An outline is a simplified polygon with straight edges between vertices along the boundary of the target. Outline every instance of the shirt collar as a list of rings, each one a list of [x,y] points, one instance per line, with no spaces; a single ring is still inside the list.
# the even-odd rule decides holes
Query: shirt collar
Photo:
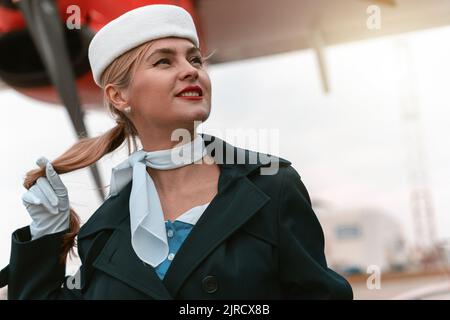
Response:
[[[175,219],[175,221],[179,221],[187,223],[193,225],[195,225],[209,204],[210,202],[206,203],[198,206],[196,206],[188,210]]]

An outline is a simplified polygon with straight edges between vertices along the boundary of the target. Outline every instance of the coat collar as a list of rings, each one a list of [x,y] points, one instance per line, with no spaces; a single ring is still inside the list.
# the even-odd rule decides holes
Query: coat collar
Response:
[[[221,172],[219,177],[218,190],[219,195],[234,181],[249,175],[265,165],[260,158],[260,153],[236,147],[217,137],[205,134],[201,134],[204,140],[208,154],[214,158],[219,165]],[[131,182],[121,190],[118,194],[107,199],[81,228],[78,237],[79,240],[99,231],[103,229],[114,229],[124,219],[129,215],[129,210],[116,212],[115,208],[119,207],[128,206],[128,202],[131,191],[132,184]],[[291,162],[280,157],[273,157],[271,161],[278,161],[280,165],[290,165]],[[238,154],[244,154],[246,162],[242,164],[237,163]],[[257,161],[251,161],[247,160],[256,158]],[[234,161],[225,161],[228,160],[232,159]]]
[[[259,188],[248,179],[249,175],[265,165],[260,160],[259,153],[235,147],[216,137],[202,134],[209,155],[215,159],[221,169],[218,185],[218,192],[198,221],[177,253],[168,270],[163,281],[159,279],[152,267],[144,264],[136,255],[131,246],[131,240],[128,203],[131,190],[131,182],[117,195],[107,199],[80,230],[78,237],[80,247],[85,251],[90,249],[83,245],[83,239],[102,230],[109,229],[114,231],[104,248],[94,262],[94,266],[152,297],[158,299],[169,299],[176,296],[182,285],[196,267],[223,241],[246,222],[271,199]],[[271,161],[278,161],[280,165],[290,165],[289,161],[282,158],[273,157]],[[245,163],[235,163],[240,154],[245,156]],[[223,158],[234,161],[223,161]],[[248,161],[254,158],[258,161]]]

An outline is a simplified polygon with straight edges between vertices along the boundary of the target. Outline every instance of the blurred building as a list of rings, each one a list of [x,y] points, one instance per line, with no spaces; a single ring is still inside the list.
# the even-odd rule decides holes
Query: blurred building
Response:
[[[401,226],[396,219],[380,210],[373,208],[366,208],[335,210],[323,208],[315,209],[322,226],[325,237],[325,251],[328,264],[337,271],[348,274],[366,273],[368,267],[374,265],[379,267],[381,271],[403,271],[409,264],[409,256],[405,238]]]

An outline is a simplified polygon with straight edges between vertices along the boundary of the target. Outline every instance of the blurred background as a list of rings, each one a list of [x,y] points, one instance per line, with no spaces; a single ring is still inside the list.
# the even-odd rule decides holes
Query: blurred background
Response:
[[[0,132],[6,144],[0,159],[0,192],[3,208],[0,218],[0,269],[9,262],[11,232],[31,222],[21,200],[25,173],[34,168],[36,159],[43,155],[51,159],[58,157],[81,136],[98,136],[116,124],[101,103],[101,93],[93,82],[87,61],[87,46],[94,33],[111,19],[133,8],[152,3],[171,3],[185,7],[194,17],[200,33],[202,49],[205,54],[214,52],[207,67],[213,84],[213,99],[211,116],[198,130],[218,136],[235,145],[280,156],[291,161],[309,191],[315,211],[322,225],[326,240],[326,255],[329,266],[351,281],[356,299],[450,299],[450,150],[448,140],[450,133],[450,0],[313,0],[276,0],[102,1],[0,0],[0,102],[3,117]],[[85,222],[101,204],[104,196],[96,187],[108,185],[112,167],[127,157],[127,149],[124,145],[120,150],[104,157],[93,167],[62,175],[73,206]],[[73,274],[79,266],[79,259],[68,261],[67,274]],[[246,133],[258,132],[261,139],[246,139]]]

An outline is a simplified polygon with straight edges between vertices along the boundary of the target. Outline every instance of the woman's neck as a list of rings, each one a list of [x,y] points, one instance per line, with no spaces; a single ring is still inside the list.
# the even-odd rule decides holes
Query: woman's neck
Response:
[[[196,130],[192,130],[184,129],[184,132],[188,132],[188,137],[183,136],[183,140],[181,141],[178,140],[174,141],[172,139],[172,135],[174,131],[159,132],[153,131],[149,134],[139,135],[144,151],[149,152],[172,149],[183,144],[191,143],[198,135]]]
[[[217,183],[217,178],[220,173],[220,168],[208,154],[199,161],[201,163],[193,163],[179,168],[168,170],[160,170],[147,167],[147,171],[153,180],[158,191],[159,192],[167,195],[192,190],[200,189],[206,185],[210,184]]]

